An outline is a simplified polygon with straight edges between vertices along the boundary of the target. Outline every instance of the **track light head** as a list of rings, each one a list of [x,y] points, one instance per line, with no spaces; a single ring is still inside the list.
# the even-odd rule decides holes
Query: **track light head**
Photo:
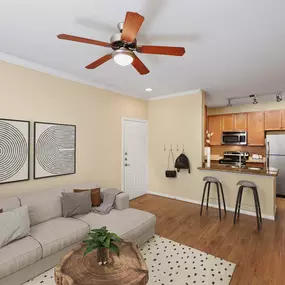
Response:
[[[231,99],[228,99],[228,102],[227,107],[231,107],[232,106],[231,101]]]
[[[282,92],[280,92],[276,94],[276,100],[277,102],[281,102],[283,100],[282,96]]]
[[[256,104],[258,104],[257,97],[255,94],[248,95],[250,96],[248,97],[253,98],[253,102],[254,106]]]

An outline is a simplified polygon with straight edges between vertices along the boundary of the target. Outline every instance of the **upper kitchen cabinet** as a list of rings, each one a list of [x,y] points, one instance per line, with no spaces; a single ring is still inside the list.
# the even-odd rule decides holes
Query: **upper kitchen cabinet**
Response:
[[[281,130],[282,128],[282,111],[280,110],[271,110],[265,112],[265,130]]]
[[[241,131],[246,131],[248,128],[248,114],[246,113],[236,113],[238,114],[234,114],[234,130]]]
[[[208,119],[208,130],[210,133],[214,133],[210,141],[211,141],[211,145],[221,145],[222,127],[222,117],[220,116],[209,116]]]
[[[248,113],[248,145],[255,146],[264,146],[265,144],[265,127],[264,125],[265,121],[265,117],[264,112],[250,112],[252,113]]]
[[[222,131],[243,131],[247,130],[247,113],[238,113],[236,114],[229,114],[223,115],[221,116],[222,120]],[[284,123],[285,125],[285,120]]]
[[[223,115],[221,116],[222,124],[222,131],[232,131],[234,128],[234,115],[232,114],[225,114],[227,115]]]

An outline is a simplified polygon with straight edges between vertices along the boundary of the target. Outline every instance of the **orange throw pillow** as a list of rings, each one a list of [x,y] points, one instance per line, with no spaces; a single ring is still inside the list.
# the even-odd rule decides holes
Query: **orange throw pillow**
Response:
[[[93,208],[95,206],[99,206],[101,203],[100,188],[96,188],[94,189],[74,189],[75,194],[76,193],[84,191],[91,191],[91,198]]]

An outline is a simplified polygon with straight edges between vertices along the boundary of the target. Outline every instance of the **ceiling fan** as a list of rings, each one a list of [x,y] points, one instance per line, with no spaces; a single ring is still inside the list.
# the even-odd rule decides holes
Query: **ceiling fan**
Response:
[[[131,12],[126,12],[125,22],[120,22],[117,26],[120,32],[112,36],[109,43],[86,38],[84,38],[66,34],[59,34],[57,37],[60,39],[84,43],[101,46],[114,49],[113,51],[86,66],[87,69],[94,69],[113,58],[117,64],[124,66],[132,64],[135,69],[142,75],[149,73],[148,69],[143,63],[136,55],[135,52],[149,54],[154,54],[178,56],[182,56],[186,52],[184,47],[156,46],[145,45],[139,46],[137,43],[136,36],[141,26],[144,21],[144,17],[137,13]]]

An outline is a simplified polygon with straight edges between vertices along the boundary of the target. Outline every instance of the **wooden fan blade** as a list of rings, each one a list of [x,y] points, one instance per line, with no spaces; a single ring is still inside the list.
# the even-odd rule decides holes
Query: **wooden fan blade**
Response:
[[[136,55],[132,63],[133,67],[142,75],[144,75],[150,72],[148,69],[143,63]]]
[[[140,46],[138,47],[137,48],[137,52],[141,53],[152,54],[170,55],[175,56],[183,56],[185,52],[185,48],[183,47],[179,47],[161,46]]]
[[[126,42],[130,43],[134,41],[139,30],[144,20],[144,17],[137,13],[131,12],[127,12],[126,15],[124,23],[123,28],[121,39]]]
[[[85,68],[90,69],[94,69],[106,62],[112,58],[112,54],[108,54],[102,57],[90,64],[85,67]]]
[[[72,41],[84,43],[96,45],[100,46],[109,47],[110,47],[110,44],[106,42],[99,41],[91,39],[79,37],[71,35],[65,34],[59,34],[57,37],[60,39]]]

